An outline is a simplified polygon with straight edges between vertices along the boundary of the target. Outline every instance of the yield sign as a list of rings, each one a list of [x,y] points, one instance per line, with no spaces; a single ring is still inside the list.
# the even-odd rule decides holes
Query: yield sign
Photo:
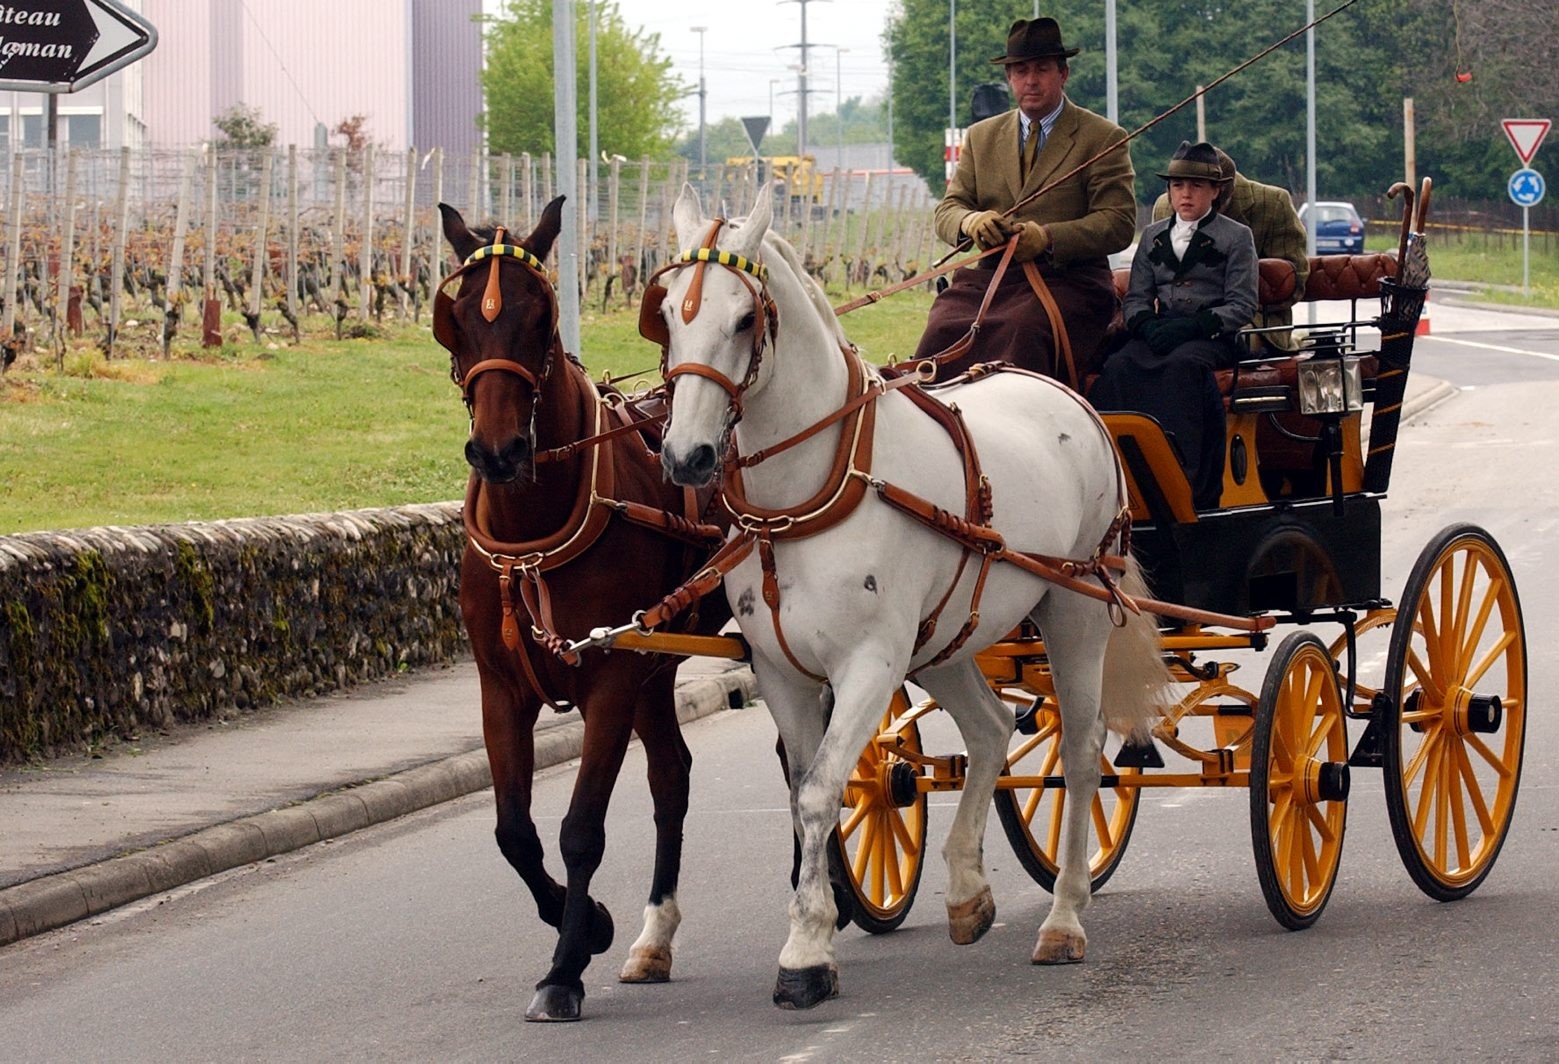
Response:
[[[752,116],[740,118],[751,144],[756,155],[768,127],[770,120],[769,116]]]
[[[120,0],[59,0],[30,7],[4,6],[5,20],[0,26],[0,89],[53,93],[72,93],[93,83],[151,52],[157,44],[157,32],[143,17],[125,7]]]
[[[1547,119],[1506,119],[1501,122],[1506,135],[1523,164],[1530,163],[1550,128],[1552,122]]]

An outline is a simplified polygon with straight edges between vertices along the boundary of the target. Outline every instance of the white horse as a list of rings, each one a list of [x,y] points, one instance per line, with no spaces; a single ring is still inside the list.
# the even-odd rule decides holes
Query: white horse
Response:
[[[806,1008],[838,993],[833,937],[837,912],[829,887],[826,855],[848,776],[902,679],[909,673],[952,714],[967,744],[967,777],[943,852],[949,871],[947,902],[952,941],[971,944],[989,929],[996,913],[983,867],[982,842],[989,804],[1014,726],[1013,716],[985,682],[973,656],[1031,617],[1043,634],[1062,714],[1067,810],[1052,909],[1039,931],[1033,963],[1080,962],[1086,945],[1080,915],[1090,897],[1087,838],[1105,726],[1100,689],[1108,674],[1110,727],[1138,731],[1158,712],[1152,694],[1168,680],[1151,618],[1133,614],[1119,640],[1107,605],[1006,564],[994,567],[971,615],[980,557],[959,566],[966,549],[868,492],[842,520],[816,535],[763,542],[725,577],[726,593],[751,648],[758,683],[790,758],[791,807],[803,858],[773,1000],[783,1008]],[[718,473],[728,438],[745,457],[782,443],[846,405],[852,381],[880,379],[849,347],[832,310],[790,246],[769,231],[773,208],[766,192],[748,217],[718,227],[706,219],[690,186],[673,208],[679,243],[708,261],[671,269],[660,308],[673,400],[661,459],[668,476],[682,484],[705,484]],[[1003,371],[940,393],[961,409],[992,491],[995,529],[1017,550],[1070,559],[1090,558],[1109,536],[1123,506],[1116,455],[1098,418],[1071,391],[1034,375]],[[897,390],[876,399],[870,474],[961,516],[966,511],[965,464],[948,433]],[[742,471],[746,502],[758,510],[815,510],[854,418],[844,417]],[[934,636],[917,649],[917,631],[945,601]],[[973,633],[943,661],[935,661],[968,620]]]

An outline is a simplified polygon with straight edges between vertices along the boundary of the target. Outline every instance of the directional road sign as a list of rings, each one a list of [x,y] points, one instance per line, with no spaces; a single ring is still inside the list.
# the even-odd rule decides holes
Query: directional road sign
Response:
[[[1506,119],[1502,121],[1503,129],[1523,164],[1527,164],[1531,162],[1551,126],[1551,121],[1547,119]]]
[[[1540,173],[1530,168],[1523,168],[1512,174],[1508,182],[1508,191],[1511,199],[1518,205],[1524,207],[1536,206],[1543,199],[1545,191],[1545,181]]]
[[[157,32],[143,17],[127,8],[118,0],[20,0],[11,4],[0,4],[0,89],[50,93],[70,93],[86,87],[151,52],[157,44]]]

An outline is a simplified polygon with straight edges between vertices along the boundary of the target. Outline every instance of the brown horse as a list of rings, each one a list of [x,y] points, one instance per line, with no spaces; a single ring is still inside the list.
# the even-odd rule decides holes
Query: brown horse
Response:
[[[627,422],[621,401],[607,401],[559,340],[557,298],[542,266],[560,230],[563,196],[548,204],[530,236],[515,242],[498,230],[470,230],[456,210],[441,203],[444,234],[464,265],[440,285],[434,308],[434,334],[452,354],[452,372],[471,414],[471,433],[464,452],[472,469],[464,508],[468,540],[461,571],[460,603],[479,672],[485,742],[494,782],[498,847],[533,894],[542,920],[560,930],[552,963],[524,1014],[527,1021],[577,1020],[584,995],[581,973],[613,940],[612,917],[588,892],[603,855],[606,808],[632,733],[638,733],[646,753],[656,829],[656,856],[644,926],[620,974],[625,982],[660,982],[670,977],[672,939],[680,918],[676,898],[691,756],[678,727],[674,702],[675,659],[660,655],[565,648],[598,626],[618,625],[678,587],[708,554],[722,531],[700,521],[699,502],[662,479],[655,441]],[[561,885],[548,874],[531,812],[535,724],[543,706],[578,709],[585,723],[581,764],[558,841],[567,876]],[[704,604],[697,630],[716,631],[728,616],[717,595]]]

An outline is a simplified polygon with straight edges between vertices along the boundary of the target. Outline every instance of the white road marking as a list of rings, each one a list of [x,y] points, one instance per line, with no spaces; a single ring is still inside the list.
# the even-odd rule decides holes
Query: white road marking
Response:
[[[1474,341],[1461,340],[1443,336],[1433,336],[1432,339],[1439,342],[1506,353],[1510,353],[1529,356],[1552,361],[1559,361],[1559,354],[1548,353],[1519,348]]]

